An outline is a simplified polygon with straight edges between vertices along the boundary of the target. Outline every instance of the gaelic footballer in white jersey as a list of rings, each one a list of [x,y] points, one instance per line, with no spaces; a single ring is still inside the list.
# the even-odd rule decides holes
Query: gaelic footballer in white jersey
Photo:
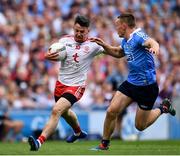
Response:
[[[88,40],[88,39],[84,42],[83,43],[79,43],[74,40],[74,36],[68,35],[63,37],[58,41],[66,46],[66,55],[67,55],[65,60],[61,61],[61,65],[59,73],[58,80],[59,81],[64,84],[70,86],[80,86],[85,85],[85,82],[87,78],[87,73],[89,69],[94,57],[99,54],[102,53],[103,53],[104,49],[102,47],[95,43]]]

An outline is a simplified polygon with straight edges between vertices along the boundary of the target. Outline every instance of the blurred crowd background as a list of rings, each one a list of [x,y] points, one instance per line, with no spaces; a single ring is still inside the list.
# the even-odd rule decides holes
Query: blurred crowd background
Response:
[[[44,54],[52,43],[57,40],[62,36],[66,34],[73,34],[72,28],[74,23],[74,18],[76,14],[82,14],[88,16],[91,20],[91,30],[89,36],[96,36],[102,38],[109,43],[113,45],[119,45],[121,41],[116,32],[114,25],[114,19],[123,12],[132,12],[137,19],[137,27],[142,27],[148,34],[159,42],[160,46],[160,55],[155,59],[157,70],[157,76],[160,92],[157,103],[167,96],[174,101],[179,102],[180,94],[180,0],[91,0],[0,0],[0,108],[3,113],[7,112],[12,109],[48,109],[52,107],[54,103],[54,99],[53,95],[55,82],[58,76],[59,64],[48,61],[44,59]],[[126,79],[128,71],[125,59],[116,59],[110,56],[100,55],[95,58],[88,75],[87,88],[83,97],[76,107],[86,110],[92,111],[94,109],[106,109],[117,87]]]

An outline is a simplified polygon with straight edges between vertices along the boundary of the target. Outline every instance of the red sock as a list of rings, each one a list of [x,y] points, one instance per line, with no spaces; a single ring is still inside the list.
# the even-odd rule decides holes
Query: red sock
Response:
[[[79,125],[78,127],[74,127],[73,129],[76,134],[81,132],[81,129]]]
[[[38,139],[41,143],[42,145],[46,140],[46,138],[45,137],[41,135],[41,136],[38,137]]]

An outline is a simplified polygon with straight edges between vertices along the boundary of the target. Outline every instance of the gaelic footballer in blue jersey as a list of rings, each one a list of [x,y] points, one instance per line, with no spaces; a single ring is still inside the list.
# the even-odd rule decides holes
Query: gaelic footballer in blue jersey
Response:
[[[138,106],[136,111],[135,124],[136,128],[141,131],[145,129],[155,122],[159,116],[163,113],[170,113],[171,115],[175,115],[175,111],[168,99],[163,100],[163,101],[159,108],[152,109],[159,92],[158,85],[156,81],[156,74],[153,56],[153,54],[158,55],[159,51],[159,44],[155,40],[150,37],[140,28],[136,28],[135,17],[129,13],[119,15],[115,21],[115,25],[118,35],[123,38],[121,45],[117,47],[109,45],[106,42],[99,38],[92,38],[91,41],[96,43],[100,45],[104,48],[106,54],[110,55],[117,58],[126,57],[128,64],[129,71],[127,80],[122,83],[119,87],[114,96],[107,111],[105,120],[104,125],[103,137],[100,145],[95,149],[100,150],[106,150],[109,148],[110,138],[114,129],[116,116],[120,113],[133,102],[137,102]]]

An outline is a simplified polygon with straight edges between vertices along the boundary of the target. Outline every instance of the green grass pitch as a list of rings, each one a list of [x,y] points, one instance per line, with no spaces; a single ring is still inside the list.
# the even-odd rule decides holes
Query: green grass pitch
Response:
[[[28,143],[0,143],[0,155],[180,155],[180,140],[173,141],[131,141],[133,142],[128,141],[112,140],[111,143],[110,149],[107,151],[91,151],[90,149],[98,145],[99,141],[80,141],[75,143],[69,144],[64,141],[48,141],[44,144],[43,144],[42,148],[38,151],[37,152],[29,151],[29,147]]]

